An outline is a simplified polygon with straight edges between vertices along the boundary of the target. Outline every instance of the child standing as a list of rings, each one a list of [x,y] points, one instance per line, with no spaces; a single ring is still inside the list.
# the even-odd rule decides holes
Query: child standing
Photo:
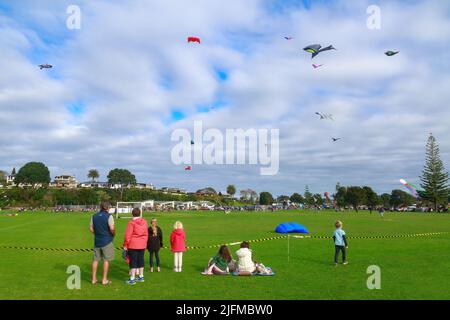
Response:
[[[153,256],[155,256],[156,261],[157,271],[160,272],[160,266],[159,251],[163,246],[163,239],[161,227],[157,226],[157,221],[154,217],[151,221],[151,225],[148,229],[148,235],[149,233],[147,247],[150,257],[150,272],[153,272]]]
[[[177,272],[181,272],[182,270],[182,256],[184,251],[186,251],[185,240],[185,233],[183,229],[183,226],[181,222],[177,221],[174,225],[174,229],[171,234],[170,239],[171,246],[171,250],[174,254],[174,271]]]
[[[338,220],[335,224],[336,229],[333,234],[333,239],[335,246],[335,258],[334,256],[335,264],[337,267],[338,263],[339,252],[342,251],[342,255],[343,263],[344,265],[348,264],[346,257],[346,249],[348,248],[348,244],[345,231],[342,228],[343,224],[342,222]]]

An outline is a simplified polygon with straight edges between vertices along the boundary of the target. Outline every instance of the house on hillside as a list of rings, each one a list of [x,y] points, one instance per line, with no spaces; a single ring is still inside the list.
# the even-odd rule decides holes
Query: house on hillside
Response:
[[[196,191],[196,195],[201,196],[212,196],[217,195],[217,193],[213,188],[209,187],[201,189],[200,189]]]
[[[77,180],[76,180],[75,176],[69,175],[62,175],[60,176],[56,176],[54,182],[50,183],[49,185],[50,187],[59,188],[77,188],[78,184]]]

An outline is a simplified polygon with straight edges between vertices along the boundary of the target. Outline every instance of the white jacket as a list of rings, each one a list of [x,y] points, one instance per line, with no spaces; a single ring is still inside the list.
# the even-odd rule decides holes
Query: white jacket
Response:
[[[239,272],[254,272],[255,270],[255,265],[252,259],[252,252],[250,249],[246,248],[240,248],[236,253],[236,254],[238,258],[237,268]]]

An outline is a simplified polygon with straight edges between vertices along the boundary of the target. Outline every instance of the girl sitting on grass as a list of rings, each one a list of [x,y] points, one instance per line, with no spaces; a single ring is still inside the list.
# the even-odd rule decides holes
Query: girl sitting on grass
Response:
[[[202,274],[207,275],[227,275],[230,271],[229,265],[232,264],[232,257],[228,248],[226,245],[222,245],[216,255],[208,261],[208,266]]]

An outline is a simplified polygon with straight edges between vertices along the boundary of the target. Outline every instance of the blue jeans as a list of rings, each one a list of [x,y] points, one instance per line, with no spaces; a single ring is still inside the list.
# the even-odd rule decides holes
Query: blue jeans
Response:
[[[338,263],[339,252],[342,251],[342,254],[343,262],[346,262],[346,248],[345,246],[341,246],[335,245],[335,258],[334,256],[335,263]]]
[[[159,251],[155,251],[147,250],[149,251],[150,259],[150,267],[153,267],[153,255],[155,255],[156,261],[156,266],[158,267],[160,266]]]

